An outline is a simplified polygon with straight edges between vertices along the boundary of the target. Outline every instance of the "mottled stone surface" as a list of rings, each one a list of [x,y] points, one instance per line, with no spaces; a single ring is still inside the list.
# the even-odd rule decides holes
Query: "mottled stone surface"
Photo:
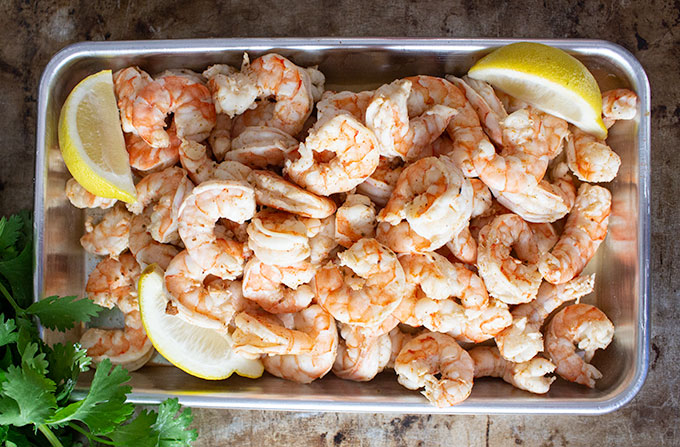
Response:
[[[650,1],[570,2],[527,1],[523,6],[488,0],[474,1],[364,2],[360,0],[299,2],[236,0],[230,2],[153,0],[147,2],[82,0],[49,2],[0,1],[0,141],[4,160],[0,165],[0,213],[9,213],[31,206],[32,201],[37,87],[41,72],[52,55],[67,44],[83,40],[118,40],[133,39],[250,36],[395,36],[593,38],[611,40],[629,49],[640,61],[649,75],[652,91],[652,340],[651,363],[647,381],[638,396],[622,410],[600,417],[548,416],[419,416],[294,413],[250,411],[194,410],[201,446],[227,445],[250,446],[273,445],[420,445],[521,446],[608,445],[657,446],[680,444],[679,313],[677,303],[680,269],[677,239],[680,217],[678,205],[680,163],[676,153],[680,144],[680,90],[677,83],[680,70],[680,6],[675,2]]]

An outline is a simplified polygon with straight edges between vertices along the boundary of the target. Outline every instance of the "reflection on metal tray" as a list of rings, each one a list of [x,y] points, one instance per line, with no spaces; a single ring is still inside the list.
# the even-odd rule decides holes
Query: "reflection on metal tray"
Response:
[[[543,41],[571,52],[591,69],[603,90],[615,87],[627,87],[637,91],[642,109],[637,122],[618,122],[611,130],[609,142],[623,160],[617,180],[607,185],[614,195],[610,233],[586,271],[597,273],[596,291],[584,300],[599,305],[616,325],[616,336],[608,349],[597,354],[593,363],[605,374],[594,390],[558,380],[546,396],[530,395],[499,380],[476,380],[471,397],[456,407],[439,409],[432,406],[418,393],[401,387],[391,372],[385,372],[369,383],[342,382],[331,374],[309,385],[299,385],[266,375],[255,381],[238,377],[216,382],[203,381],[168,366],[148,366],[132,374],[132,402],[155,403],[170,396],[177,396],[184,405],[208,407],[293,410],[430,413],[602,413],[615,410],[630,400],[642,386],[648,366],[649,322],[649,183],[650,172],[649,122],[650,96],[647,78],[640,64],[625,49],[605,41],[555,40]],[[304,66],[317,65],[327,78],[327,88],[334,90],[371,88],[400,77],[417,74],[463,74],[478,59],[495,47],[514,42],[510,40],[394,39],[211,39],[197,40],[80,43],[66,48],[56,55],[47,66],[40,83],[38,114],[35,197],[36,268],[34,289],[36,298],[47,295],[82,295],[86,278],[86,255],[78,243],[85,213],[69,205],[63,192],[68,175],[57,145],[56,125],[59,111],[69,91],[84,77],[99,70],[138,65],[151,73],[181,66],[199,70],[213,63],[239,64],[244,50],[253,58],[273,50]],[[58,335],[43,331],[48,340]],[[77,330],[66,335],[76,340]]]

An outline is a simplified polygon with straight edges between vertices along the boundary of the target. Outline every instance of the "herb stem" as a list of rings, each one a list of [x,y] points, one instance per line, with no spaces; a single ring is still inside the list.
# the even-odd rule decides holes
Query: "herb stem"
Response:
[[[1,282],[0,283],[0,290],[5,297],[14,309],[16,314],[19,316],[23,316],[25,315],[25,311],[20,307],[18,305]]]
[[[111,445],[115,445],[115,443],[106,439],[101,438],[94,435],[86,431],[76,424],[72,422],[69,422],[68,425],[71,428],[85,436],[91,441],[97,442],[102,444]]]
[[[63,445],[52,431],[44,424],[41,424],[37,426],[38,430],[45,436],[53,447],[63,447]]]

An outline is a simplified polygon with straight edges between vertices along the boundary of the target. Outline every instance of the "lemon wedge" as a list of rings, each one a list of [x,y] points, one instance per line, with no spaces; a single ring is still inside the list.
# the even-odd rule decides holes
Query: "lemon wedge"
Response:
[[[145,269],[139,279],[138,288],[141,318],[148,336],[156,350],[171,363],[189,374],[203,379],[218,380],[227,378],[233,373],[249,378],[259,378],[263,373],[263,365],[260,360],[246,359],[233,353],[230,340],[224,335],[215,330],[196,326],[186,322],[179,317],[166,314],[167,299],[164,289],[164,272],[155,263]]]
[[[602,102],[600,89],[594,77],[580,61],[560,49],[542,44],[529,42],[519,42],[499,48],[481,59],[469,70],[468,77],[485,81],[511,95],[532,105],[541,110],[566,120],[584,131],[603,139],[607,137],[607,130],[602,120]]]
[[[77,182],[92,194],[101,197],[121,200],[130,203],[136,202],[136,194],[115,97],[111,70],[103,70],[84,79],[72,90],[62,107],[59,120],[58,135],[60,148],[67,167]]]

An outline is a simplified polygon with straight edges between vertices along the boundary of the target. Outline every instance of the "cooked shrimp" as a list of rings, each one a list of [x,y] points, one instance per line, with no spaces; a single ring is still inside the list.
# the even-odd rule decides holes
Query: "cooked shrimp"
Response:
[[[373,96],[374,91],[363,91],[358,93],[347,91],[335,92],[327,91],[322,94],[320,101],[316,105],[318,122],[322,123],[334,117],[339,114],[349,114],[361,122],[365,122],[365,116],[366,110]]]
[[[226,160],[220,163],[214,161],[208,155],[206,146],[200,143],[189,140],[183,140],[179,148],[179,158],[182,165],[187,172],[190,178],[197,184],[210,180],[233,180],[246,181],[251,169],[241,163],[236,161]]]
[[[142,268],[154,263],[158,264],[162,269],[166,269],[169,263],[180,251],[173,245],[161,243],[153,239],[150,233],[151,219],[151,208],[146,208],[143,213],[132,217],[129,232],[129,245],[130,251]]]
[[[314,219],[310,219],[305,222],[308,229],[309,234],[315,234],[309,239],[310,249],[310,262],[315,265],[319,265],[328,260],[335,252],[338,247],[338,244],[335,238],[335,220],[334,216],[330,216],[322,220]]]
[[[570,169],[580,180],[594,183],[612,181],[617,175],[621,162],[619,155],[614,152],[605,142],[581,130],[574,126],[571,126],[572,139],[568,140],[566,148],[567,160]]]
[[[495,337],[496,343],[501,354],[505,358],[515,363],[525,362],[536,356],[543,348],[543,338],[540,329],[547,317],[556,309],[565,302],[579,299],[593,290],[595,274],[576,278],[566,283],[557,286],[549,283],[543,282],[534,301],[516,306],[512,312],[513,323]]]
[[[395,371],[398,376],[399,383],[409,389],[418,389],[424,387],[422,394],[432,403],[440,408],[455,405],[465,400],[469,395],[472,389],[474,372],[474,362],[467,352],[459,346],[453,338],[444,334],[434,333],[424,333],[406,343],[395,360]]]
[[[380,157],[378,166],[371,176],[357,186],[357,192],[366,196],[370,197],[373,202],[380,207],[384,207],[388,202],[400,175],[404,168],[403,160],[396,158],[392,159]]]
[[[559,236],[551,223],[535,223],[527,222],[534,235],[537,245],[539,255],[542,255],[550,250],[556,244],[559,239]]]
[[[270,166],[283,166],[285,159],[294,151],[298,149],[300,143],[293,137],[287,134],[283,131],[273,127],[255,126],[251,126],[244,129],[236,138],[231,141],[231,149],[223,155],[225,159],[237,161],[255,169]]]
[[[488,346],[479,346],[467,351],[474,362],[474,378],[491,376],[492,377],[500,377],[506,382],[517,388],[537,394],[546,394],[549,390],[550,386],[557,377],[546,377],[546,374],[552,373],[555,369],[555,365],[548,360],[541,357],[536,357],[522,363],[515,363],[507,360],[500,355],[497,348]]]
[[[386,366],[386,368],[394,369],[395,361],[400,352],[404,345],[410,341],[415,335],[408,333],[402,331],[399,327],[396,327],[390,331],[388,335],[389,335],[391,343],[391,353],[390,358]]]
[[[352,244],[365,237],[372,238],[375,236],[376,224],[376,213],[374,205],[369,198],[360,194],[348,194],[343,205],[338,208],[335,217],[335,233],[337,242],[345,248],[349,248]]]
[[[357,242],[349,249],[338,254],[339,263],[329,263],[320,269],[315,276],[316,298],[317,302],[341,322],[361,326],[376,326],[385,320],[395,310],[402,298],[405,285],[404,272],[395,254],[390,250],[373,239],[364,238]]]
[[[217,114],[215,126],[208,137],[208,141],[212,150],[213,155],[217,161],[223,161],[227,152],[231,149],[231,127],[232,125],[231,120],[227,114]]]
[[[445,156],[421,159],[406,167],[402,172],[390,199],[378,216],[378,221],[397,225],[401,220],[406,220],[414,231],[424,238],[431,240],[445,239],[439,246],[449,241],[467,225],[472,209],[473,190],[469,180],[465,178],[452,161]]]
[[[255,196],[258,204],[305,217],[323,219],[332,215],[336,209],[336,205],[334,201],[326,197],[318,196],[303,189],[270,171],[254,170],[248,175],[248,180],[255,188]]]
[[[464,322],[464,326],[449,331],[448,334],[452,336],[457,340],[464,342],[480,343],[494,337],[504,329],[512,324],[512,317],[506,304],[496,299],[490,298],[489,305],[480,312],[467,315]]]
[[[473,206],[471,214],[471,218],[473,218],[485,214],[491,207],[493,199],[492,193],[486,185],[479,179],[474,178],[469,180],[473,189]]]
[[[614,325],[601,310],[591,305],[581,303],[566,307],[556,314],[550,322],[547,329],[545,345],[546,351],[557,368],[556,373],[566,380],[579,383],[594,388],[596,380],[603,376],[593,365],[588,363],[597,349],[605,349],[612,340],[614,333]],[[585,352],[584,357],[579,356],[574,345]]]
[[[313,340],[313,347],[309,353],[267,356],[263,360],[266,371],[275,376],[301,383],[309,383],[322,377],[330,371],[336,358],[338,346],[338,333],[335,321],[330,315],[317,305],[313,305],[295,314],[285,314],[280,316],[287,326],[302,334],[311,336]],[[267,328],[265,329],[263,340],[268,344],[270,339]],[[243,329],[239,325],[239,331]]]
[[[426,110],[419,116],[409,119],[407,102],[411,89],[411,80],[398,80],[389,84],[385,84],[376,90],[366,110],[365,119],[367,127],[375,133],[380,145],[381,155],[388,158],[398,157],[409,160],[414,160],[419,157],[425,147],[429,146],[434,140],[438,138],[447,127],[452,117],[456,114],[456,110],[442,105],[436,105]]]
[[[495,217],[492,222],[483,228],[479,235],[478,246],[478,258],[477,267],[490,295],[508,304],[517,304],[531,301],[535,298],[542,280],[541,274],[538,270],[538,248],[533,234],[528,224],[515,214],[505,214]],[[513,248],[519,259],[512,257],[511,252]]]
[[[349,191],[368,178],[377,167],[379,160],[379,145],[373,133],[353,117],[343,114],[332,118],[307,137],[304,144],[299,145],[300,158],[295,161],[287,160],[284,171],[295,183],[312,192],[323,195]]]
[[[451,82],[464,92],[466,98],[477,114],[486,133],[493,142],[501,146],[503,145],[501,122],[508,115],[502,103],[497,97],[492,87],[486,82],[473,79],[465,76],[461,79],[451,75],[447,75],[446,79]]]
[[[501,192],[492,190],[498,201],[503,205],[527,221],[538,223],[553,222],[562,218],[571,210],[575,199],[576,191],[573,180],[565,163],[559,161],[551,170],[552,183],[544,179],[537,185],[520,192]]]
[[[207,138],[216,121],[216,113],[210,92],[206,86],[187,76],[181,75],[167,75],[159,78],[148,84],[138,92],[131,115],[134,132],[144,139],[151,147],[167,147],[170,143],[170,137],[165,129],[165,119],[168,114],[173,113],[173,121],[176,127],[178,137],[200,141]]]
[[[452,240],[446,243],[446,247],[455,258],[466,264],[474,265],[477,260],[477,242],[470,232],[469,227],[465,227],[461,232],[454,236]]]
[[[376,337],[366,337],[352,325],[340,324],[340,336],[337,355],[332,370],[336,376],[346,380],[361,381],[370,381],[385,368],[390,359],[391,353],[391,339],[387,333]]]
[[[107,209],[113,207],[118,200],[99,197],[87,191],[73,178],[71,178],[66,182],[65,193],[68,199],[72,205],[78,208],[96,208]]]
[[[125,312],[135,308],[137,292],[136,289],[136,283],[141,273],[139,265],[130,253],[124,253],[117,260],[112,258],[107,258],[99,262],[88,278],[85,290],[88,297],[98,304],[110,308],[117,306]]]
[[[302,262],[286,267],[265,264],[255,258],[248,261],[244,268],[243,287],[243,296],[256,302],[265,310],[273,314],[296,312],[308,307],[314,297],[314,293],[311,287],[306,285],[314,276],[316,269],[308,262]],[[284,279],[293,280],[294,287],[284,285]]]
[[[150,84],[153,80],[150,75],[137,67],[128,67],[117,71],[113,74],[114,92],[117,98],[117,102],[120,113],[120,117],[123,131],[127,133],[135,133],[136,129],[132,123],[133,115],[133,108],[137,95],[146,85]]]
[[[230,118],[232,118],[243,113],[247,110],[255,108],[258,95],[258,90],[256,78],[249,68],[249,59],[246,52],[243,56],[242,68],[240,72],[232,66],[219,64],[211,66],[203,72],[203,76],[208,79],[207,85],[211,92],[217,113],[222,114]]]
[[[453,149],[450,156],[466,177],[477,177],[472,156],[474,152],[480,148],[487,150],[494,150],[493,146],[483,131],[476,113],[461,90],[450,82],[442,78],[421,75],[405,78],[412,82],[412,88],[408,100],[408,109],[410,117],[421,115],[427,108],[438,104],[455,109],[459,112],[451,119],[447,128],[447,132],[453,143]]]
[[[245,127],[254,126],[264,126],[277,128],[290,135],[296,135],[302,128],[306,120],[312,112],[314,90],[308,71],[294,64],[289,60],[277,54],[271,53],[255,59],[246,71],[249,76],[254,77],[259,96],[262,100],[255,109],[246,110],[234,120],[234,135],[239,135]],[[271,97],[275,99],[275,103],[265,100]]]
[[[125,134],[125,141],[131,167],[143,174],[153,171],[161,170],[174,165],[179,161],[179,146],[181,142],[177,136],[173,125],[167,130],[170,140],[169,146],[155,148],[146,143],[147,142],[137,135],[131,133]]]
[[[182,180],[186,175],[186,171],[178,167],[170,167],[158,172],[153,173],[145,177],[136,185],[137,201],[130,204],[126,204],[128,210],[134,214],[139,214],[148,206],[163,197],[174,195]]]
[[[384,244],[396,253],[421,253],[434,251],[444,245],[448,241],[442,236],[431,240],[424,238],[412,229],[407,221],[403,221],[395,226],[393,226],[386,222],[379,223],[376,232],[376,238],[380,243]]]
[[[209,274],[207,270],[202,269],[189,254],[187,250],[183,250],[172,259],[165,272],[165,284],[168,292],[171,296],[171,301],[178,312],[178,316],[189,323],[199,326],[216,329],[226,333],[229,324],[235,312],[234,304],[231,299],[234,295],[238,295],[241,285],[239,281],[231,283],[218,278],[204,283]],[[234,283],[235,287],[229,287]]]
[[[120,254],[127,248],[130,234],[130,226],[131,214],[121,205],[117,205],[105,214],[99,222],[95,225],[91,216],[86,217],[85,228],[86,233],[80,238],[80,243],[87,252],[97,255],[106,256],[110,256],[117,259]]]
[[[311,235],[303,219],[295,215],[280,211],[268,209],[263,209],[254,216],[247,228],[249,237],[248,246],[262,262],[273,265],[288,266],[302,261],[310,255],[309,239]]]
[[[602,108],[603,120],[607,128],[611,127],[615,121],[622,120],[627,120],[634,119],[637,113],[637,95],[629,89],[615,89],[602,93]]]
[[[215,223],[218,219],[223,218],[239,223],[243,223],[254,216],[256,207],[254,191],[250,186],[242,182],[231,180],[214,180],[200,183],[184,201],[179,211],[179,234],[187,250],[196,263],[211,274],[224,279],[233,279],[241,274],[244,262],[243,251],[243,245],[237,242],[223,239],[217,239],[213,231]]]
[[[550,253],[546,253],[542,256],[538,265],[540,272],[546,280],[554,284],[559,284],[569,281],[581,272],[594,255],[601,242],[605,239],[607,232],[608,219],[611,208],[611,193],[604,188],[587,184],[582,184],[579,189],[574,206],[568,217],[562,235]]]

